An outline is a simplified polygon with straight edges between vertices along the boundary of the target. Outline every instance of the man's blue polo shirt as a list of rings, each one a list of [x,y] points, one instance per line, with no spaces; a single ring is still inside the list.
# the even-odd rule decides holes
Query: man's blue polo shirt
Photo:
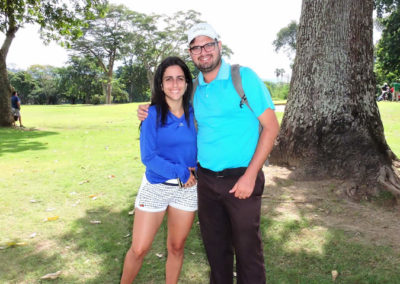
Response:
[[[194,103],[195,115],[198,125],[198,134],[197,138],[198,152],[198,161],[202,167],[215,171],[219,171],[227,168],[248,167],[256,148],[259,136],[259,123],[257,117],[261,115],[267,108],[275,109],[269,92],[265,85],[253,70],[246,67],[240,67],[243,88],[249,103],[254,113],[245,105],[240,108],[240,98],[234,88],[231,76],[231,67],[222,59],[222,65],[216,78],[211,83],[206,83],[201,73],[199,76],[199,83],[194,98]]]

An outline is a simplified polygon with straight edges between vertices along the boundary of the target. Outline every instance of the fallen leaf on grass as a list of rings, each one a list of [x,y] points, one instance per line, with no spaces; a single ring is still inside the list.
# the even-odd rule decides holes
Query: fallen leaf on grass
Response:
[[[53,280],[58,278],[61,274],[62,272],[60,271],[56,271],[58,272],[52,273],[47,274],[40,278],[43,279],[53,279]]]
[[[97,194],[92,194],[88,196],[90,197],[89,198],[93,199],[93,200],[97,199]]]
[[[111,178],[109,179],[114,178],[115,178],[115,175],[109,175],[108,178]]]
[[[90,223],[93,224],[101,224],[101,221],[97,220],[91,220]]]
[[[6,249],[7,247],[9,248],[11,247],[24,246],[28,244],[25,242],[17,242],[11,241],[13,242],[7,242],[6,245]]]
[[[85,183],[89,183],[89,180],[85,180],[80,182],[79,181],[79,185],[81,185]]]
[[[332,280],[335,281],[339,274],[337,270],[334,270],[331,272],[332,276]]]
[[[54,221],[59,219],[59,216],[50,216],[52,217],[48,217],[43,221],[47,222],[45,221]]]

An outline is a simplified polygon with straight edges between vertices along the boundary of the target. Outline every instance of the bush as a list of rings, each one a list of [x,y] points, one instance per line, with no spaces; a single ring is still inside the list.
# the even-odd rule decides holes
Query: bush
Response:
[[[104,95],[100,95],[96,94],[97,95],[93,95],[91,99],[91,103],[95,105],[100,104],[104,104],[105,102],[105,97]]]
[[[265,84],[269,90],[271,94],[272,99],[275,100],[286,100],[288,96],[290,85],[289,83],[285,83],[279,82],[277,83],[266,81]]]

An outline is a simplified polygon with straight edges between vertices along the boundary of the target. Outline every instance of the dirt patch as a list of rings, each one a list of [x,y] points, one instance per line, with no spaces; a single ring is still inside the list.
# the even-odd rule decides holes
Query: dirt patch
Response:
[[[263,197],[263,213],[275,219],[300,219],[305,218],[317,225],[327,228],[333,228],[343,230],[349,238],[363,243],[367,243],[375,245],[386,245],[391,247],[397,251],[400,251],[400,206],[381,206],[374,202],[368,201],[354,202],[348,199],[344,198],[343,193],[346,186],[342,181],[335,180],[299,181],[290,179],[291,170],[284,167],[272,166],[264,168],[266,180],[266,187]]]

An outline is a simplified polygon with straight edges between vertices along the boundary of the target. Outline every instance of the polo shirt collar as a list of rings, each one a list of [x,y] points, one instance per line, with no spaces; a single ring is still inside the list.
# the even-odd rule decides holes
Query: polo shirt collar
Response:
[[[213,80],[225,80],[229,79],[230,73],[230,65],[223,60],[225,59],[221,59],[221,66],[217,75],[217,77]],[[203,74],[201,72],[199,75],[199,85],[205,85],[207,84],[204,80]]]

